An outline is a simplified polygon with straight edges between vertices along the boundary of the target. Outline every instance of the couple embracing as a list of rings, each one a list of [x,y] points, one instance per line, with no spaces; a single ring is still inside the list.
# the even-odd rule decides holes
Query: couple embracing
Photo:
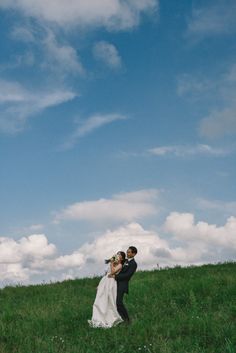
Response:
[[[88,320],[90,327],[98,327],[109,328],[115,326],[121,322],[130,323],[129,316],[123,302],[124,294],[128,292],[128,284],[130,279],[136,270],[137,268],[137,264],[134,258],[137,253],[136,247],[130,246],[127,251],[127,259],[124,252],[120,251],[109,260],[104,261],[110,265],[109,272],[102,278],[97,288],[97,292],[93,307],[92,319]]]

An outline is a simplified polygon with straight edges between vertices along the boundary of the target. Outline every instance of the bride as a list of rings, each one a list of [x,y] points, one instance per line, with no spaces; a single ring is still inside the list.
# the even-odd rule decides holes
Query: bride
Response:
[[[105,275],[101,280],[97,288],[97,292],[95,300],[93,306],[93,310],[92,319],[87,321],[91,327],[96,327],[109,328],[118,324],[123,321],[119,314],[117,310],[116,304],[117,290],[117,283],[115,279],[107,277],[110,274],[117,274],[120,272],[125,261],[125,252],[120,251],[110,259],[105,262],[110,264],[110,272]]]

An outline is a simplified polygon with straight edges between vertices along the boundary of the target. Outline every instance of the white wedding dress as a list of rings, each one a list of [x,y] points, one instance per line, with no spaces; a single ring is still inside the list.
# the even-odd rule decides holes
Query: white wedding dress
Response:
[[[119,314],[117,310],[116,304],[117,290],[117,281],[113,278],[109,278],[107,273],[101,280],[98,286],[97,291],[96,297],[93,306],[93,310],[92,319],[88,321],[89,325],[95,328],[99,327],[106,328],[110,328],[118,324],[123,321]]]

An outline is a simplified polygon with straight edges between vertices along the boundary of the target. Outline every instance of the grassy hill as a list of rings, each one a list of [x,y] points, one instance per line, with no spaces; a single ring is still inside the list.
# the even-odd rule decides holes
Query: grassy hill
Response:
[[[131,325],[127,326],[123,324],[108,330],[88,328],[87,319],[91,318],[92,306],[96,292],[96,287],[100,278],[69,280],[59,283],[29,286],[6,287],[0,291],[0,353],[21,353],[122,353],[145,352],[160,353],[236,353],[236,263],[215,264],[196,267],[166,269],[151,271],[141,271],[136,273],[130,283],[130,295],[125,299],[130,315],[133,320]]]

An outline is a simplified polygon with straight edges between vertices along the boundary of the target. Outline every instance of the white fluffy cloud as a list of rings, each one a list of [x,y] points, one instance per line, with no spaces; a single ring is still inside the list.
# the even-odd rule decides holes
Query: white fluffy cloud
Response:
[[[215,85],[214,83],[205,77],[195,77],[189,74],[183,74],[178,77],[177,84],[177,92],[179,96],[192,95],[194,92],[194,98],[195,100],[202,97],[202,95],[208,93],[214,89]]]
[[[80,0],[56,0],[46,1],[42,0],[2,0],[0,4],[0,10],[13,10],[27,17],[36,18],[36,22],[27,21],[27,25],[15,26],[10,34],[10,38],[24,42],[27,46],[27,51],[16,53],[9,62],[1,64],[0,69],[5,71],[16,69],[22,66],[26,66],[44,71],[39,80],[40,87],[48,87],[48,81],[62,88],[43,90],[35,87],[31,93],[22,83],[8,80],[0,80],[0,131],[13,134],[21,131],[25,128],[26,120],[49,107],[74,99],[78,94],[64,88],[67,78],[74,79],[81,75],[85,75],[86,71],[80,59],[79,50],[68,42],[69,29],[92,29],[100,27],[115,31],[129,29],[139,24],[141,15],[158,9],[158,0],[96,0],[92,1]],[[80,137],[101,126],[117,120],[126,118],[120,114],[113,114],[101,115],[91,116],[85,123],[80,125],[61,148],[64,149],[71,148]],[[94,50],[95,56],[113,69],[121,66],[121,59],[117,50],[113,44],[105,42],[98,42]]]
[[[236,104],[235,106],[227,108],[220,110],[215,110],[211,112],[205,117],[202,120],[200,126],[200,131],[201,135],[211,138],[219,137],[219,136],[231,134],[235,134],[236,132]]]
[[[70,271],[74,268],[79,269],[85,263],[84,256],[81,252],[76,251],[69,255],[64,255],[58,256],[58,252],[56,246],[48,241],[44,234],[36,234],[20,238],[18,241],[11,238],[3,237],[0,238],[0,287],[10,283],[21,283],[28,284],[32,282],[38,282],[36,278],[47,279],[55,278],[60,279],[64,271]]]
[[[92,222],[129,222],[135,220],[143,219],[145,217],[155,214],[157,211],[154,201],[157,196],[158,192],[157,190],[142,190],[128,193],[123,193],[115,195],[110,199],[101,199],[94,201],[88,201],[78,202],[68,206],[61,211],[56,213],[54,221],[57,223],[64,220],[82,220]]]
[[[157,252],[162,257],[169,257],[169,251],[167,242],[159,237],[155,232],[144,230],[142,226],[137,223],[133,223],[120,227],[112,231],[109,230],[102,234],[91,242],[83,244],[82,246],[71,254],[58,256],[56,248],[53,244],[48,244],[45,235],[34,235],[22,238],[18,241],[8,238],[0,238],[0,265],[1,285],[8,283],[30,283],[34,277],[41,275],[41,278],[49,280],[53,279],[55,280],[85,276],[98,275],[103,273],[105,269],[104,260],[119,250],[125,251],[131,245],[136,245],[142,254],[136,258],[140,261],[140,268],[150,268],[155,264]]]
[[[54,81],[64,81],[69,75],[73,75],[73,77],[80,75],[84,76],[86,72],[80,59],[78,51],[61,35],[56,34],[55,28],[34,27],[27,25],[24,26],[14,27],[9,36],[14,40],[25,42],[31,49],[31,51],[27,52],[23,55],[21,54],[14,57],[13,56],[14,62],[5,64],[2,68],[15,68],[24,64],[39,66],[40,69],[42,69],[54,77]],[[33,52],[36,53],[34,56]]]
[[[142,13],[155,10],[158,4],[156,0],[124,0],[95,0],[91,1],[83,0],[71,0],[68,4],[68,0],[35,0],[32,4],[32,0],[2,0],[0,6],[4,9],[10,9],[19,10],[26,16],[37,18],[38,20],[56,24],[60,26],[70,26],[93,27],[103,26],[110,29],[125,29],[130,28],[138,24]]]
[[[157,268],[157,264],[162,267],[180,265],[184,266],[193,264],[197,265],[205,263],[231,260],[235,260],[236,254],[236,217],[229,217],[224,226],[218,226],[204,222],[195,222],[194,214],[172,212],[166,219],[160,235],[154,230],[146,230],[136,221],[105,232],[95,237],[91,242],[87,242],[70,254],[58,255],[57,250],[54,244],[49,244],[47,238],[41,234],[24,237],[17,241],[9,238],[0,238],[0,268],[1,286],[11,283],[39,283],[43,281],[55,281],[79,277],[102,275],[106,269],[104,260],[119,250],[126,251],[128,247],[132,245],[137,247],[138,251],[136,258],[140,270]],[[140,198],[138,195],[133,195],[134,199]]]
[[[211,6],[206,6],[199,8],[194,8],[191,19],[189,20],[188,27],[188,34],[193,35],[200,37],[208,37],[214,35],[230,34],[236,32],[236,8],[234,0],[230,0],[226,2],[219,0],[212,2]]]
[[[211,79],[188,75],[184,74],[178,78],[178,82],[177,91],[180,96],[186,96],[196,101],[197,100],[207,105],[212,104],[208,109],[208,112],[202,118],[199,125],[199,132],[201,136],[209,138],[217,138],[226,135],[231,135],[236,133],[236,64],[234,63],[223,72],[218,73],[217,78]]]
[[[25,230],[27,230],[29,232],[33,232],[42,231],[44,227],[44,225],[42,224],[34,224],[30,226],[25,228]]]
[[[16,263],[21,262],[29,257],[33,260],[49,256],[54,255],[56,249],[53,244],[48,244],[47,238],[42,234],[35,234],[27,237],[23,237],[18,242],[10,238],[4,237],[0,237],[0,263]]]
[[[20,131],[23,129],[27,119],[36,114],[41,112],[47,108],[69,101],[75,98],[78,95],[72,91],[55,89],[52,91],[45,91],[32,92],[24,87],[19,83],[14,81],[0,80],[0,130],[6,133],[15,133]]]
[[[56,248],[53,244],[48,244],[46,237],[43,235],[34,235],[22,238],[18,241],[8,238],[0,238],[0,265],[1,285],[8,283],[31,283],[38,275],[47,280],[61,280],[63,279],[103,274],[105,269],[104,259],[109,257],[114,253],[120,250],[126,251],[130,245],[135,245],[139,250],[140,254],[137,255],[137,259],[140,269],[146,269],[153,268],[156,264],[157,259],[162,259],[166,265],[171,257],[170,250],[166,241],[162,239],[153,231],[144,230],[140,224],[136,223],[129,224],[118,228],[112,231],[108,230],[89,243],[85,243],[78,249],[71,254],[58,256]]]
[[[54,34],[50,30],[45,38],[42,42],[44,49],[45,58],[42,66],[58,73],[60,76],[70,74],[76,75],[77,74],[84,74],[85,71],[81,62],[79,58],[78,54],[74,48],[68,44],[59,44]]]
[[[11,38],[16,40],[20,40],[20,41],[28,43],[31,42],[35,42],[35,37],[33,33],[29,28],[21,26],[18,26],[14,27],[10,34]]]
[[[23,66],[28,67],[32,67],[35,63],[35,57],[32,51],[27,51],[22,54],[19,54],[11,56],[7,63],[0,64],[0,70],[3,71],[9,70],[16,69]]]
[[[199,129],[201,135],[209,138],[222,137],[220,136],[235,134],[236,132],[236,64],[234,63],[228,69],[224,74],[220,75],[219,79],[212,82],[212,91],[218,100],[221,104],[221,108],[217,107],[211,108],[210,112],[206,116],[202,118]]]
[[[5,237],[0,237],[0,269],[1,285],[8,283],[17,282],[21,282],[28,283],[30,279],[31,275],[38,273],[31,268],[34,263],[36,263],[46,257],[46,258],[55,255],[56,249],[55,245],[49,244],[45,235],[41,234],[35,234],[27,237],[24,237],[17,241],[13,239]]]
[[[149,269],[155,267],[161,258],[163,264],[168,264],[171,257],[171,254],[168,243],[165,239],[161,239],[159,235],[154,231],[145,230],[139,223],[134,222],[124,226],[122,226],[114,230],[109,230],[94,240],[93,242],[84,244],[79,250],[85,257],[85,267],[82,269],[84,274],[88,275],[101,273],[104,269],[104,260],[118,251],[126,251],[130,245],[137,246],[138,252],[136,259],[139,264],[139,269]]]
[[[226,202],[218,200],[209,200],[201,198],[200,198],[196,200],[197,207],[200,209],[205,210],[210,210],[217,211],[223,215],[227,214],[228,215],[236,215],[236,202],[232,201],[233,202]]]
[[[115,69],[120,68],[122,64],[120,55],[119,54],[116,48],[113,44],[104,41],[100,41],[95,44],[93,49],[93,53],[96,59],[97,59],[101,61],[111,68]]]
[[[179,157],[193,156],[197,155],[216,156],[223,156],[229,153],[230,152],[225,149],[219,148],[215,148],[205,144],[199,144],[195,146],[180,146],[182,145],[174,146],[162,146],[150,149],[149,152],[151,154],[157,156],[173,155]]]
[[[106,125],[108,125],[116,121],[125,120],[128,118],[124,115],[116,113],[111,113],[109,114],[96,114],[91,116],[85,120],[81,120],[77,123],[77,127],[71,136],[68,137],[66,142],[60,147],[63,149],[68,149],[72,148],[76,144],[79,139]]]
[[[227,252],[234,254],[234,258],[236,255],[236,218],[232,216],[228,218],[226,223],[224,226],[218,227],[214,224],[210,224],[202,221],[195,223],[194,215],[189,213],[182,213],[172,212],[167,218],[165,224],[165,229],[178,241],[182,242],[185,249],[189,249],[190,253],[194,252],[200,261],[201,259],[214,255],[215,261],[220,260],[224,257]]]

